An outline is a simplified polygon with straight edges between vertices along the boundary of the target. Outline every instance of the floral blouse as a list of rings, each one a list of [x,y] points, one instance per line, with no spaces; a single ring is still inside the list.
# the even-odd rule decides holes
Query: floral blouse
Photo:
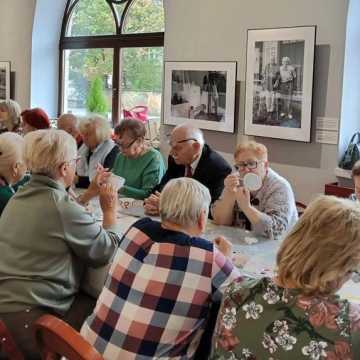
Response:
[[[269,278],[256,279],[238,278],[227,289],[224,295],[214,334],[211,360],[277,360],[288,359],[295,360],[299,359],[318,360],[322,359],[331,360],[351,360],[360,359],[360,305],[352,304],[346,300],[342,300],[336,295],[320,297],[308,297],[303,295],[297,290],[287,290],[279,287]]]

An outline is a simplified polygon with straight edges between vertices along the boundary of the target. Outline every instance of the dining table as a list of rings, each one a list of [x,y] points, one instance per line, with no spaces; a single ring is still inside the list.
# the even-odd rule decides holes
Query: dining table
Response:
[[[257,236],[250,231],[235,227],[228,226],[216,225],[212,220],[208,220],[205,231],[202,237],[210,241],[214,241],[219,236],[223,236],[233,244],[232,262],[239,268],[240,272],[246,276],[256,277],[273,276],[276,271],[276,255],[281,244],[282,240],[271,240]],[[116,232],[121,236],[139,219],[146,216],[141,202],[137,201],[121,201],[124,206],[119,206],[117,214],[117,223],[112,230]],[[86,272],[81,285],[82,290],[92,297],[97,298],[102,290],[105,281],[111,264],[98,268],[87,268]],[[342,297],[354,302],[360,303],[360,283],[350,280],[343,285],[338,293]],[[101,212],[98,207],[94,212],[97,221],[101,221]],[[161,221],[159,217],[151,217],[155,220]],[[92,205],[95,207],[100,206],[96,202]]]

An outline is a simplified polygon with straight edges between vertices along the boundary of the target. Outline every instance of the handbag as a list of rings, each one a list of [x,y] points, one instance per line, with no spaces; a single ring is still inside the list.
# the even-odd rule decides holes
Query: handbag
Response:
[[[356,161],[360,160],[360,152],[359,148],[360,144],[360,133],[356,132],[352,137],[348,146],[339,164],[339,167],[343,169],[350,170],[352,169]],[[357,141],[354,140],[357,138]]]
[[[148,107],[146,106],[136,106],[129,110],[124,109],[123,112],[124,119],[133,119],[138,120],[142,122],[147,122],[148,120]]]

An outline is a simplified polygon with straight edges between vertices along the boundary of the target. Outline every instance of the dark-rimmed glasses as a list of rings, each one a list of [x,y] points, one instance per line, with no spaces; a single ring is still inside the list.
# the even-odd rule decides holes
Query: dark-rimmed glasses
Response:
[[[238,171],[243,170],[246,168],[252,170],[257,168],[259,163],[263,162],[262,161],[250,160],[248,161],[241,161],[234,165],[234,168]]]
[[[125,150],[130,148],[138,139],[139,138],[136,138],[133,140],[128,144],[124,144],[120,142],[117,140],[115,141],[116,143],[119,147],[121,149]]]

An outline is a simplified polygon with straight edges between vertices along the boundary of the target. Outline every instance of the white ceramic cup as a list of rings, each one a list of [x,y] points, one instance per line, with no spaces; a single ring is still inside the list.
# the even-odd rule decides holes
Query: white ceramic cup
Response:
[[[262,181],[259,175],[252,173],[247,173],[243,178],[243,186],[250,191],[256,191],[260,189],[262,185]]]
[[[118,191],[125,183],[125,179],[123,177],[113,174],[112,174],[108,177],[107,182],[108,183],[114,186]]]

